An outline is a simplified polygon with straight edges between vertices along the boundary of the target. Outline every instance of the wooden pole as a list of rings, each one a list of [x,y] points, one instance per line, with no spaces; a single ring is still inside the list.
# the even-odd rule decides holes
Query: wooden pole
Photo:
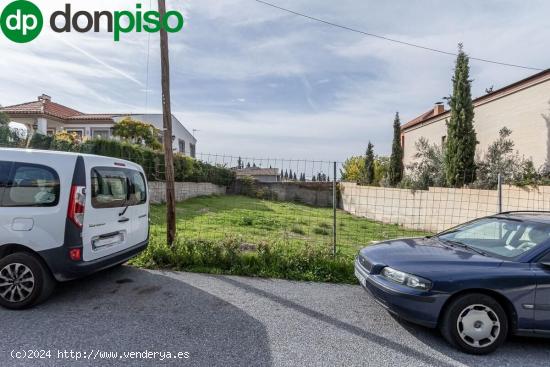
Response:
[[[165,166],[166,196],[166,204],[167,210],[166,214],[167,232],[167,244],[171,247],[175,239],[176,233],[176,218],[173,155],[172,144],[172,116],[171,112],[169,62],[168,37],[166,30],[161,27],[160,34],[161,66],[162,101],[163,111],[164,144]],[[161,23],[164,18],[166,13],[166,9],[165,0],[158,0],[158,7]]]

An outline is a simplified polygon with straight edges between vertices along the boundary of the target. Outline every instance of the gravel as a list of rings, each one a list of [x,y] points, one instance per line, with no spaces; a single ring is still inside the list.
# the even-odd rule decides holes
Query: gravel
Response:
[[[172,272],[148,271],[123,266],[85,279],[59,285],[53,297],[45,303],[30,310],[16,312],[0,309],[0,319],[3,341],[0,345],[0,366],[11,366],[141,366],[145,365],[180,366],[434,366],[440,367],[457,366],[547,366],[550,359],[550,344],[544,339],[513,338],[491,356],[478,357],[463,354],[449,347],[435,331],[395,320],[369,297],[359,286],[343,285]],[[24,353],[30,351],[51,351],[51,358],[44,355],[42,359],[12,358],[15,352]],[[188,353],[188,358],[164,359],[150,357],[152,352],[169,352],[173,355]],[[97,351],[118,353],[116,358],[100,359]],[[133,358],[120,358],[123,352],[141,352]],[[73,358],[61,358],[58,352],[73,352]],[[76,360],[77,351],[82,359]]]

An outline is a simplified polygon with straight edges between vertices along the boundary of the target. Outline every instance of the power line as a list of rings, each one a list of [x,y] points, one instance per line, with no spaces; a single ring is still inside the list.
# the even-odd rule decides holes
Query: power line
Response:
[[[261,0],[253,0],[257,2],[285,12],[311,20],[335,27],[357,33],[391,42],[403,45],[417,48],[429,51],[452,56],[457,56],[457,53],[445,51],[425,46],[412,43],[391,38],[367,32],[354,28],[335,23],[311,16],[292,10],[280,6]],[[544,69],[521,65],[513,64],[491,60],[469,56],[470,59],[482,62],[495,64],[499,65],[524,69],[539,71],[543,71]]]

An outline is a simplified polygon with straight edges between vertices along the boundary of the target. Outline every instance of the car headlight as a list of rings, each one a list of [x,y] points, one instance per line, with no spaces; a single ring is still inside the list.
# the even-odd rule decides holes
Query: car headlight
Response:
[[[404,285],[415,289],[424,290],[429,290],[433,284],[429,280],[410,274],[403,272],[397,270],[390,267],[386,267],[381,270],[381,275],[385,278],[396,283]]]

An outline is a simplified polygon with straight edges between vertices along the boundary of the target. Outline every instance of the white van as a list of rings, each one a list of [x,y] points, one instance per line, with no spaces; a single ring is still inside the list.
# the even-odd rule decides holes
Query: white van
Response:
[[[0,148],[0,305],[13,309],[26,308],[45,300],[53,290],[56,281],[71,280],[122,263],[135,256],[147,247],[149,236],[149,204],[147,183],[142,167],[129,161],[107,157],[74,153],[18,149]]]

